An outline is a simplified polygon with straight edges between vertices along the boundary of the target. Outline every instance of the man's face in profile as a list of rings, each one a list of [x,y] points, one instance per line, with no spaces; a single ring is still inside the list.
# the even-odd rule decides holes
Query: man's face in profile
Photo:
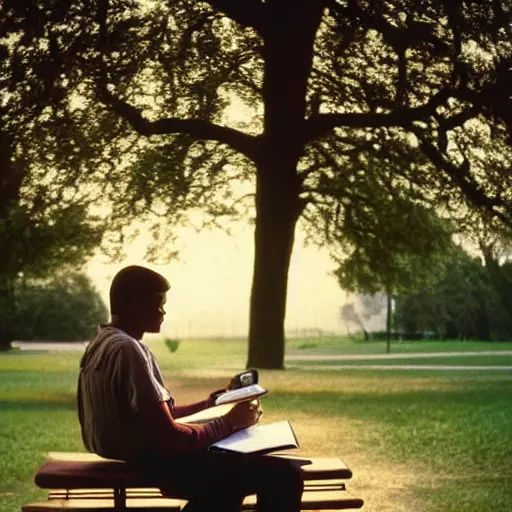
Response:
[[[165,312],[164,306],[166,302],[166,293],[155,293],[151,297],[140,302],[139,308],[138,312],[144,332],[155,333],[159,332],[164,318]]]

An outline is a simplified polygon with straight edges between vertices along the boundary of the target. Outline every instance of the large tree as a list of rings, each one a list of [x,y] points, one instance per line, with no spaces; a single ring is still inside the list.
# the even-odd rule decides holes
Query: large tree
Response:
[[[483,208],[504,221],[510,221],[511,189],[510,165],[502,155],[509,151],[512,123],[510,91],[512,26],[510,2],[495,0],[424,0],[217,0],[193,1],[91,0],[89,23],[79,24],[75,39],[82,42],[80,65],[84,78],[83,97],[96,97],[107,109],[98,107],[98,120],[114,112],[124,121],[115,128],[125,134],[124,158],[110,176],[118,176],[114,199],[127,216],[151,210],[160,215],[178,215],[184,209],[204,208],[213,217],[236,212],[246,188],[238,192],[233,183],[245,182],[255,187],[255,253],[250,318],[248,366],[282,368],[284,363],[284,326],[288,270],[298,218],[318,228],[327,208],[339,219],[363,207],[368,198],[364,181],[368,158],[400,162],[392,173],[390,165],[384,166],[385,180],[372,180],[377,187],[385,181],[389,198],[409,189],[411,202],[442,204],[447,215],[461,208]],[[480,139],[491,139],[496,166],[484,165],[488,155],[481,151]],[[243,119],[233,114],[233,104],[246,113]],[[371,173],[379,174],[379,166],[373,166]]]

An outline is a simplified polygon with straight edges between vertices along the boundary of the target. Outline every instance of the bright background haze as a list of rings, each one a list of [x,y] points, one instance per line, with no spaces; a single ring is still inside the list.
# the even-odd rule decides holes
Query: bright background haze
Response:
[[[179,259],[164,265],[156,265],[144,260],[145,246],[143,239],[128,247],[126,259],[114,265],[106,263],[105,258],[97,257],[89,264],[89,273],[107,305],[110,280],[119,269],[126,265],[135,264],[147,266],[161,273],[171,282],[172,288],[168,296],[167,315],[161,330],[165,336],[181,338],[194,337],[246,337],[248,332],[249,306],[253,264],[253,226],[238,224],[231,228],[231,235],[219,230],[203,231],[199,233],[192,229],[183,231],[178,242],[180,249]],[[347,301],[347,293],[338,286],[336,278],[329,273],[335,268],[327,250],[304,244],[304,238],[298,231],[291,263],[289,276],[286,327],[288,335],[296,335],[297,331],[316,329],[337,333],[346,333],[346,327],[339,317],[339,307]]]

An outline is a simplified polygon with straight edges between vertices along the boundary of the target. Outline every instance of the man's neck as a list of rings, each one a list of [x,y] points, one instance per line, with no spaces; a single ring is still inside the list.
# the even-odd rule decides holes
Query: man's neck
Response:
[[[131,322],[117,316],[113,316],[111,320],[111,325],[123,331],[132,337],[138,340],[142,339],[144,332],[141,328],[135,325]]]

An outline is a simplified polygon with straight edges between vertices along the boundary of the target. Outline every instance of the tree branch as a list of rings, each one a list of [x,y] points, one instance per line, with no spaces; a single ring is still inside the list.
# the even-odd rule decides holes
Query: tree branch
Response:
[[[412,20],[406,27],[397,27],[392,24],[383,16],[373,13],[368,12],[360,6],[358,0],[349,0],[347,6],[343,6],[335,0],[328,1],[328,7],[331,11],[336,13],[342,18],[349,19],[353,22],[359,22],[368,29],[373,29],[382,34],[384,41],[392,47],[397,52],[403,51],[407,48],[416,47],[423,43],[427,43],[431,45],[439,52],[448,53],[451,49],[445,42],[436,36],[429,24]]]
[[[264,4],[259,0],[205,0],[210,6],[222,12],[235,21],[244,27],[251,27],[261,34],[265,33],[266,25],[264,15]]]
[[[258,138],[228,127],[221,126],[210,122],[198,119],[165,118],[155,121],[151,121],[145,118],[137,108],[114,95],[104,87],[100,87],[100,94],[103,101],[112,108],[114,112],[129,122],[133,129],[142,135],[172,134],[177,133],[186,134],[198,139],[218,141],[226,144],[254,161],[257,157],[259,146]]]
[[[477,116],[479,114],[479,110],[475,107],[469,107],[463,111],[448,118],[444,118],[440,115],[434,114],[434,118],[439,122],[437,142],[439,150],[442,152],[446,151],[448,147],[448,132],[458,126],[462,126],[466,121]]]
[[[457,166],[445,159],[435,147],[435,146],[423,138],[421,132],[412,126],[411,129],[419,139],[421,149],[434,165],[438,169],[443,170],[459,188],[468,201],[476,207],[483,208],[501,220],[506,224],[510,225],[511,218],[497,210],[497,207],[501,207],[506,206],[505,202],[498,198],[489,197],[482,188],[475,180],[470,171],[470,165],[469,161],[465,159],[461,165]]]
[[[99,35],[97,43],[97,49],[100,56],[98,61],[97,91],[101,100],[118,115],[130,123],[134,130],[142,135],[173,134],[179,133],[189,135],[197,139],[217,141],[226,144],[254,161],[257,157],[259,146],[258,138],[228,127],[224,127],[210,122],[199,119],[165,118],[155,121],[151,121],[145,118],[137,108],[109,91],[108,87],[107,70],[103,59],[108,51],[108,37],[107,18],[109,7],[109,0],[99,0],[96,15],[96,20],[99,25]],[[225,6],[240,14],[245,13],[238,3],[228,0],[212,0],[208,3],[218,7]],[[248,0],[252,3],[260,5],[257,0]]]
[[[387,113],[358,113],[336,114],[319,114],[311,117],[305,121],[304,138],[304,143],[313,140],[337,127],[357,127],[361,128],[376,127],[409,126],[413,121],[424,119],[434,114],[437,107],[443,104],[446,99],[452,95],[451,90],[447,88],[441,90],[437,93],[423,106],[399,109],[395,111]]]
[[[459,86],[453,92],[453,96],[461,100],[472,104],[474,108],[485,113],[492,118],[501,120],[506,126],[508,130],[511,143],[512,143],[512,99],[510,92],[512,85],[512,58],[507,58],[502,60],[497,66],[492,79],[478,91],[473,90],[469,87]]]

